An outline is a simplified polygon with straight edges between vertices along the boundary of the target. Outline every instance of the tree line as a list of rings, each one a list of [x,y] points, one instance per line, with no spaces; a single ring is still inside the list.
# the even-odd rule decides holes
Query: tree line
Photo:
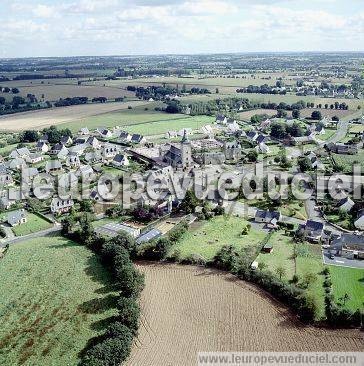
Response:
[[[67,237],[91,249],[100,259],[102,263],[109,273],[113,283],[113,288],[118,294],[116,303],[117,313],[112,319],[104,334],[94,338],[90,341],[88,346],[81,354],[80,366],[111,366],[120,364],[127,359],[130,354],[133,339],[138,335],[139,320],[140,310],[137,301],[138,297],[144,286],[144,277],[134,266],[132,261],[136,256],[136,244],[134,239],[128,235],[123,233],[112,239],[107,239],[95,233],[92,225],[89,213],[75,214],[74,212],[62,220],[62,234]]]

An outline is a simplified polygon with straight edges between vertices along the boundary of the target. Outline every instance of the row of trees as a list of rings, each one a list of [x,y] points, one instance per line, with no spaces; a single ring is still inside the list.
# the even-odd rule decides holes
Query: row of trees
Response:
[[[4,87],[0,86],[0,92],[7,93],[18,94],[20,92],[18,88],[14,87],[10,88],[11,87]]]
[[[60,142],[61,138],[64,137],[69,136],[67,137],[72,137],[72,132],[67,128],[63,129],[59,129],[58,130],[56,126],[51,126],[47,128],[44,128],[41,132],[41,134],[46,135],[47,135],[49,143],[56,143]],[[30,142],[34,142],[38,141],[40,137],[40,133],[38,131],[34,130],[26,130],[20,134],[19,137],[19,142],[27,143]]]
[[[300,137],[304,135],[306,131],[304,131],[304,130],[300,124],[295,122],[290,125],[277,122],[275,122],[271,124],[270,131],[270,136],[274,138],[281,139],[283,139],[289,136],[298,137]]]
[[[103,264],[108,270],[112,279],[114,288],[119,294],[115,305],[118,311],[117,315],[113,317],[113,321],[104,334],[91,340],[91,347],[85,350],[82,355],[81,365],[94,366],[108,366],[117,365],[126,360],[129,355],[132,344],[133,338],[137,336],[138,330],[140,310],[137,303],[137,299],[144,285],[144,278],[133,265],[132,260],[136,255],[136,244],[134,239],[126,234],[122,234],[112,239],[108,240],[95,234],[91,222],[89,213],[76,214],[72,213],[67,218],[63,219],[62,231],[63,235],[87,246],[99,256]]]
[[[275,94],[284,95],[286,94],[286,90],[278,90],[276,87],[267,85],[268,84],[265,84],[260,86],[248,85],[250,86],[244,88],[240,88],[235,91],[238,93],[248,93],[267,94]]]

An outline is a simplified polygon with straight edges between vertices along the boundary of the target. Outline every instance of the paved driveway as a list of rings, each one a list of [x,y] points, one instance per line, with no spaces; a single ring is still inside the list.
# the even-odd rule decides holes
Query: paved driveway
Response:
[[[362,269],[364,269],[364,260],[350,259],[345,258],[336,256],[332,259],[329,258],[329,253],[328,249],[324,249],[323,252],[323,263],[327,265],[332,265],[346,267]]]

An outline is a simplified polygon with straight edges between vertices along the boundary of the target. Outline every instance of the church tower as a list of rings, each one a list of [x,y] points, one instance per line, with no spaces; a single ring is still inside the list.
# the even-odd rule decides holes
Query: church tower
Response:
[[[192,157],[192,147],[187,135],[186,129],[185,128],[184,133],[181,142],[181,148],[180,146],[181,152],[181,158],[182,168],[184,169],[188,167],[192,166],[193,162]]]

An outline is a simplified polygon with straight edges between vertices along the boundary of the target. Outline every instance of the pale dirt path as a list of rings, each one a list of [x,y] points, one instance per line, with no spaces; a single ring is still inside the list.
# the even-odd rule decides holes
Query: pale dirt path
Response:
[[[134,345],[130,359],[126,364],[130,366],[188,366],[196,365],[197,351],[362,351],[364,346],[363,338],[359,331],[344,330],[336,331],[303,326],[283,307],[257,288],[228,274],[209,269],[187,266],[138,263],[138,267],[145,275],[146,285],[141,297],[142,316],[139,336]]]
[[[127,109],[129,105],[133,107],[140,105],[149,104],[145,101],[130,101],[128,102],[116,102],[108,103],[90,104],[55,108],[26,112],[0,116],[0,131],[11,131],[15,132],[22,131],[26,129],[38,129],[53,125],[58,125],[63,123],[70,122],[85,118],[110,112]]]

